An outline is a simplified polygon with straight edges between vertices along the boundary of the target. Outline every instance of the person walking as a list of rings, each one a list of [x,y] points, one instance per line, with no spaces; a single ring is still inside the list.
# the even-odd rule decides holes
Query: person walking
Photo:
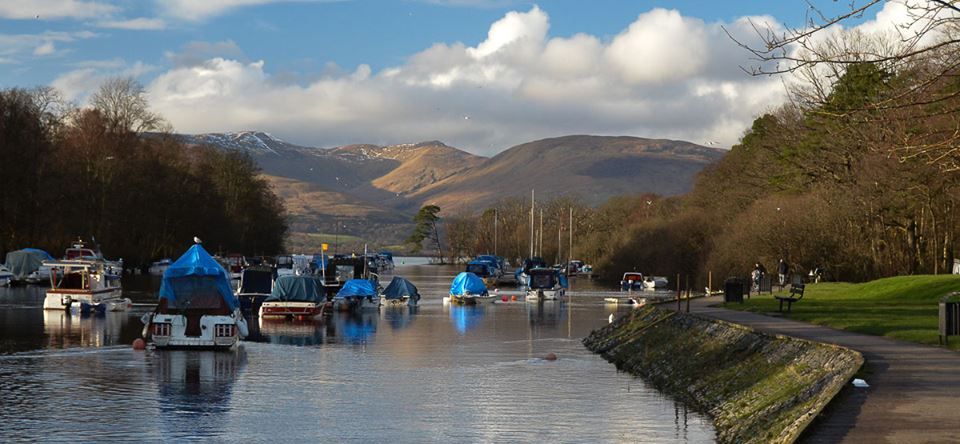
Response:
[[[779,284],[782,290],[785,285],[789,271],[789,267],[783,258],[781,258],[778,265],[778,272]]]
[[[760,286],[761,281],[763,276],[763,268],[761,264],[757,263],[756,262],[755,267],[751,273],[751,278],[753,282],[754,291],[759,292]]]

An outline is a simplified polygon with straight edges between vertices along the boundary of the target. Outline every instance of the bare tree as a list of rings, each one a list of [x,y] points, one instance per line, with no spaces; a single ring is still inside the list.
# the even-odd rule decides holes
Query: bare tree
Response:
[[[109,124],[112,131],[141,133],[145,131],[163,130],[167,127],[161,116],[150,111],[144,87],[131,77],[120,77],[107,80],[91,98],[91,103],[95,109],[99,110]]]

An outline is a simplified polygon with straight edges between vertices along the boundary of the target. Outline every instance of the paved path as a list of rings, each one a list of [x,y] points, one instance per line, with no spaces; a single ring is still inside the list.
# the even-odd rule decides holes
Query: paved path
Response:
[[[804,435],[801,442],[888,443],[960,443],[960,353],[944,349],[897,341],[886,338],[842,331],[783,318],[725,309],[711,306],[723,301],[719,296],[694,300],[691,304],[691,312],[747,326],[762,331],[844,346],[861,352],[865,359],[866,379],[871,387],[864,389],[846,387]]]

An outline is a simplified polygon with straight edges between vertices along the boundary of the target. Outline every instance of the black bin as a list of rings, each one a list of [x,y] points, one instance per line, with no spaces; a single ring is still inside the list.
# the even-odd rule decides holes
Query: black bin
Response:
[[[960,298],[955,294],[943,298],[939,303],[939,330],[940,342],[945,344],[949,336],[960,336]]]
[[[744,295],[744,285],[741,279],[734,277],[730,277],[724,281],[724,302],[737,302],[742,303]]]

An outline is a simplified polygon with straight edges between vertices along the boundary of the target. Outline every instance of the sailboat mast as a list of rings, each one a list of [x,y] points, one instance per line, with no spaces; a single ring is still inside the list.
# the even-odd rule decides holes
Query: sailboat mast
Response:
[[[540,220],[538,237],[539,239],[538,244],[538,256],[542,258],[543,236],[543,210],[541,207],[540,212]]]
[[[533,258],[534,254],[534,219],[535,197],[535,190],[531,190],[531,201],[530,224],[530,253],[529,257]]]

